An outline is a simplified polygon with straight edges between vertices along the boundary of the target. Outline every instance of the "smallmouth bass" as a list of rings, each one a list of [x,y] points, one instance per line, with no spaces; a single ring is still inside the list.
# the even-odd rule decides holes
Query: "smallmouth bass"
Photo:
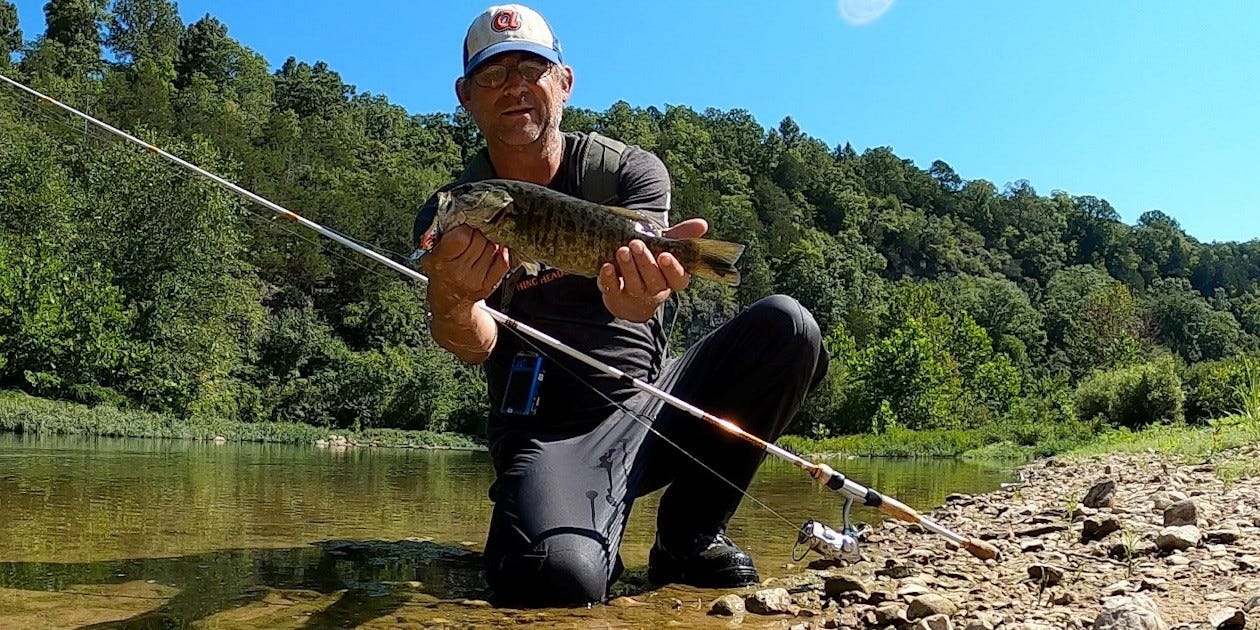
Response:
[[[461,185],[438,193],[437,214],[422,246],[429,250],[443,233],[463,224],[479,230],[488,240],[509,248],[511,269],[523,267],[533,272],[544,265],[587,277],[596,277],[603,263],[615,263],[616,250],[636,238],[642,240],[654,255],[667,252],[674,256],[689,274],[736,287],[740,281],[740,273],[734,266],[746,247],[741,244],[705,238],[673,239],[661,236],[663,227],[646,215],[630,209],[593,203],[532,183],[514,180],[490,179]]]

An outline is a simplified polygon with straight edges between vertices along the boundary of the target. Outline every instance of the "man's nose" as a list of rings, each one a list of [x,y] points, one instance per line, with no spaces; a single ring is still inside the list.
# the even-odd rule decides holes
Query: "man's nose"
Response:
[[[509,69],[503,90],[508,91],[523,91],[528,87],[528,82],[518,68],[513,68]]]

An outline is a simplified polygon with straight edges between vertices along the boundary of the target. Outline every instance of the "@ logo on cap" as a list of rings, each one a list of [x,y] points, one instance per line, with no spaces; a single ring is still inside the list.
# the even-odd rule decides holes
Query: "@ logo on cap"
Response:
[[[481,62],[497,54],[514,51],[533,53],[555,64],[562,64],[561,46],[550,26],[538,12],[527,6],[519,4],[506,4],[490,7],[480,14],[470,26],[464,40],[464,72],[467,77]]]
[[[496,31],[501,32],[518,30],[521,26],[521,20],[519,15],[516,11],[504,9],[495,14],[492,20],[492,28]]]

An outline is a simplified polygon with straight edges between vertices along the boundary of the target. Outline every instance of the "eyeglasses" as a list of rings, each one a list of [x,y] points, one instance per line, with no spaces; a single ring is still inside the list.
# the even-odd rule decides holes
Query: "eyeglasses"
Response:
[[[527,82],[536,83],[554,67],[552,63],[538,59],[527,59],[519,62],[513,69],[499,64],[485,65],[478,69],[471,77],[478,86],[485,88],[496,88],[502,86],[507,80],[511,70],[516,69]]]

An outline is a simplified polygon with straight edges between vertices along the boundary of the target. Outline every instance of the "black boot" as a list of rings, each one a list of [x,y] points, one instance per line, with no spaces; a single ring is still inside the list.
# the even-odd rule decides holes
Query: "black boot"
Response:
[[[706,588],[729,588],[746,586],[758,583],[760,579],[754,566],[752,558],[723,533],[712,535],[700,535],[685,543],[665,548],[659,536],[650,551],[648,577],[650,582],[657,584],[680,583]]]

